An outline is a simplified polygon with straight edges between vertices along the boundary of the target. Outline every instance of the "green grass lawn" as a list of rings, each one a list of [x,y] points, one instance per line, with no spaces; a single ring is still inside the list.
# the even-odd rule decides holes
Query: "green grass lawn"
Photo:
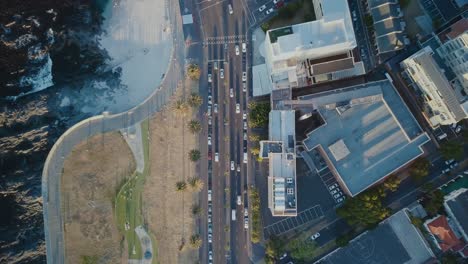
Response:
[[[125,237],[128,244],[129,259],[142,259],[143,254],[140,242],[135,230],[136,227],[144,224],[142,210],[142,195],[145,179],[149,172],[149,156],[148,133],[148,128],[149,124],[147,119],[141,124],[145,167],[142,174],[135,172],[125,184],[121,188],[117,194],[115,208],[118,229]],[[154,253],[156,253],[156,241],[150,233],[153,245]],[[125,223],[129,222],[129,230],[125,231]],[[157,263],[156,256],[153,256],[153,263]],[[133,248],[135,248],[135,254],[133,254]]]

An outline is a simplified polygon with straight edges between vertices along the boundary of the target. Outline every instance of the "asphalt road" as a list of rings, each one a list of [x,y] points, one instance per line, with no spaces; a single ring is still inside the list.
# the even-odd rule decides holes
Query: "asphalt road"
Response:
[[[242,72],[247,70],[247,62],[249,55],[249,43],[247,43],[247,53],[242,53],[242,43],[246,41],[248,23],[245,17],[243,2],[217,1],[202,1],[197,4],[198,20],[201,31],[204,55],[202,77],[200,81],[201,93],[204,98],[203,110],[205,114],[203,119],[204,131],[201,141],[203,153],[212,157],[201,168],[201,175],[206,175],[208,186],[206,192],[211,191],[211,201],[208,201],[208,192],[204,202],[205,216],[202,231],[204,242],[201,251],[201,257],[202,263],[210,263],[209,252],[213,252],[211,263],[249,263],[248,245],[250,244],[248,229],[244,229],[244,207],[248,207],[247,188],[247,169],[243,159],[243,154],[247,149],[247,142],[244,138],[243,115],[247,108],[247,93],[243,91],[242,78]],[[228,4],[232,6],[233,14],[229,14]],[[235,209],[236,220],[232,221],[232,213]],[[240,194],[242,203],[238,206],[237,199]],[[239,55],[236,55],[235,46],[239,46]],[[219,162],[215,161],[216,152],[219,156]],[[221,69],[224,69],[224,78],[221,78]],[[234,161],[234,170],[231,170],[231,161]],[[239,113],[235,113],[237,103],[239,107]],[[207,241],[210,233],[213,242]],[[208,74],[211,74],[211,82],[208,82]],[[208,137],[211,137],[211,145],[208,144]],[[229,96],[232,87],[233,97]],[[211,114],[207,110],[211,106]],[[212,98],[210,104],[208,96]],[[214,111],[217,104],[217,112]]]

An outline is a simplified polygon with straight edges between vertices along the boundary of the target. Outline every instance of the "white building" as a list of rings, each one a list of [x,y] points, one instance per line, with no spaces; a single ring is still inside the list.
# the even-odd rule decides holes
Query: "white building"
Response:
[[[467,117],[466,113],[463,109],[455,93],[453,88],[441,69],[433,58],[434,53],[431,47],[427,46],[403,61],[401,65],[411,80],[419,90],[424,101],[425,108],[423,111],[431,126],[435,128],[441,125],[451,125]]]
[[[269,141],[261,141],[260,157],[269,159],[268,194],[268,204],[273,216],[297,216],[297,206],[296,199],[297,195],[296,180],[296,165],[295,142],[295,110],[272,110],[269,115]]]
[[[364,64],[354,56],[353,51],[357,46],[347,0],[335,0],[331,1],[321,0],[313,0],[317,20],[267,31],[264,44],[266,64],[255,66],[253,75],[266,69],[270,83],[264,83],[260,77],[258,82],[254,81],[254,86],[269,85],[268,89],[262,88],[258,89],[254,96],[277,89],[302,87],[321,82],[335,80],[358,75],[365,74]]]

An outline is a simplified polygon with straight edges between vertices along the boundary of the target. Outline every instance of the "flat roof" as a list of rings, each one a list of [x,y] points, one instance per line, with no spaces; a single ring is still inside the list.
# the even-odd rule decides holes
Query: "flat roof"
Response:
[[[400,17],[402,16],[398,2],[394,0],[368,0],[369,9],[374,23],[375,34],[377,49],[379,53],[385,53],[401,49],[405,46],[406,40],[403,33],[404,29],[401,23]]]
[[[295,135],[295,110],[272,110],[269,114],[269,141],[279,141],[283,142],[284,146],[286,149],[291,147],[289,143],[291,135],[293,138]]]
[[[454,197],[452,197],[445,202],[447,208],[448,207],[449,208],[458,223],[465,234],[465,237],[467,233],[468,235],[468,214],[467,210],[468,206],[468,189],[464,188],[460,189],[458,194]]]
[[[376,82],[300,97],[299,100],[307,100],[307,105],[312,105],[320,114],[326,123],[309,133],[303,143],[308,151],[320,145],[350,192],[354,196],[422,154],[424,153],[420,146],[429,141],[429,137],[422,130],[388,79]],[[338,141],[342,139],[350,154],[337,160],[328,147]]]
[[[333,1],[322,1],[321,4],[323,12],[323,17],[317,20],[276,29],[269,30],[267,33],[269,41],[268,45],[273,57],[272,60],[278,59],[283,60],[296,55],[296,53],[307,54],[312,57],[321,57],[334,53],[338,50],[352,49],[356,46],[356,42],[351,18],[350,16],[348,4],[346,0],[335,0]]]
[[[254,97],[259,96],[270,94],[272,90],[272,86],[270,81],[268,72],[266,63],[258,65],[254,65],[252,68],[252,75],[253,85],[252,83],[253,95]]]
[[[315,263],[331,264],[350,263],[392,263],[419,264],[424,263],[434,257],[433,253],[422,236],[411,223],[405,208],[380,223],[377,228],[366,232],[351,241],[347,246],[337,249]]]

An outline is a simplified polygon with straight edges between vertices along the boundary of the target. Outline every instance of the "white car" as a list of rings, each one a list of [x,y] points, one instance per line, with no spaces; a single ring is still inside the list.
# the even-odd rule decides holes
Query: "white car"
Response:
[[[211,105],[212,103],[212,96],[210,95],[208,95],[208,104]]]
[[[231,171],[234,171],[235,169],[234,161],[231,161],[230,165]]]
[[[247,73],[245,72],[243,72],[242,76],[242,80],[244,83],[247,79]]]
[[[212,223],[212,219],[211,215],[208,215],[208,223]]]
[[[208,234],[208,242],[211,243],[212,243],[212,234]]]
[[[258,10],[260,12],[261,12],[266,9],[266,5],[262,5]]]
[[[211,145],[212,144],[211,137],[212,136],[208,136],[208,145]]]
[[[211,110],[211,105],[208,105],[208,109],[207,112],[208,116],[211,116],[211,112],[212,108]]]
[[[237,165],[237,172],[240,172],[240,167],[241,166]]]
[[[236,55],[239,55],[240,53],[239,49],[239,45],[235,45],[235,51]]]
[[[236,113],[240,113],[240,105],[238,102],[236,105]]]
[[[335,199],[341,197],[341,195],[342,194],[338,193],[333,196]]]
[[[208,201],[211,201],[212,199],[212,191],[210,190],[208,190]]]
[[[243,134],[243,139],[246,140],[247,140],[247,134],[245,131]]]
[[[450,168],[445,168],[447,169],[442,170],[442,174],[445,174],[449,172],[450,170]]]
[[[243,92],[247,92],[247,89],[246,82],[243,82]]]
[[[461,126],[457,126],[455,130],[456,133],[459,133],[461,130]]]
[[[335,188],[336,188],[335,184],[332,185],[328,187],[330,191],[334,189]]]
[[[237,205],[241,205],[242,204],[241,197],[239,194],[237,197]]]
[[[244,220],[244,228],[247,229],[249,228],[249,221],[247,217],[245,217]]]
[[[213,253],[210,249],[209,254],[209,260],[212,260],[213,258]]]
[[[244,130],[247,130],[247,122],[245,121],[244,120],[243,125]]]
[[[219,162],[219,154],[217,151],[215,154],[215,162]]]
[[[266,15],[267,15],[271,14],[274,10],[274,8],[270,8],[270,9],[266,11]]]
[[[344,199],[342,197],[335,200],[337,201],[335,202],[340,203],[344,201]]]
[[[211,83],[212,81],[212,75],[210,74],[208,74],[208,82]]]
[[[228,6],[229,14],[233,14],[233,9],[230,3]]]
[[[448,165],[452,163],[453,161],[454,163],[454,159],[452,159],[445,161],[445,164]]]
[[[243,120],[246,120],[247,118],[247,114],[245,113],[243,113]]]
[[[280,258],[280,260],[282,260],[288,256],[287,253],[284,253]],[[279,0],[276,0],[277,1]],[[275,0],[274,0],[274,1],[275,1]]]
[[[208,125],[212,125],[212,118],[210,115],[208,118]]]
[[[248,217],[248,209],[246,206],[244,209],[244,217]]]
[[[224,69],[220,69],[220,78],[223,79],[224,79]]]
[[[317,239],[320,235],[320,233],[317,233],[311,236],[312,241],[313,240]]]
[[[246,42],[242,43],[242,52],[245,53],[246,53],[246,43],[244,43]]]
[[[333,195],[335,194],[339,191],[336,189],[333,190],[329,193]]]
[[[218,104],[214,104],[214,113],[218,113]]]
[[[230,97],[233,98],[234,96],[233,88],[230,88]]]

